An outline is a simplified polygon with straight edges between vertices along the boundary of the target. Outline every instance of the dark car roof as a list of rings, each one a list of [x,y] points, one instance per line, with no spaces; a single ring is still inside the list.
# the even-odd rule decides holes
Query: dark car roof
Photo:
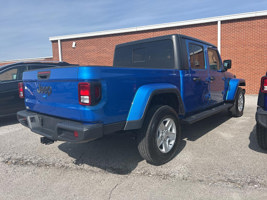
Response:
[[[70,64],[66,62],[52,61],[40,61],[36,62],[37,61],[33,62],[19,62],[6,65],[0,66],[0,70],[5,70],[3,69],[9,68],[13,66],[22,65],[32,65],[36,64],[41,65],[50,65],[65,66],[72,65],[74,64]]]
[[[216,48],[216,46],[212,44],[205,41],[199,40],[199,39],[184,35],[180,34],[173,34],[171,35],[167,35],[156,37],[144,39],[130,42],[119,44],[115,47],[121,47],[131,45],[142,43],[155,41],[159,40],[168,39],[173,39],[171,38],[176,37],[180,38],[193,40],[213,47]]]

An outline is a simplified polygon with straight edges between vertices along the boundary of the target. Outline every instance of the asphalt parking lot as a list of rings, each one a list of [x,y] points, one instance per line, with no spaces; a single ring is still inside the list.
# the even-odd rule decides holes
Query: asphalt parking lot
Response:
[[[257,96],[247,95],[244,115],[240,118],[230,118],[226,111],[192,125],[182,125],[183,140],[180,151],[172,161],[162,166],[152,166],[145,162],[138,153],[136,142],[132,136],[121,133],[103,138],[103,139],[83,144],[74,144],[59,142],[49,145],[41,145],[40,137],[19,124],[14,118],[8,118],[0,119],[0,199],[262,199],[267,200],[267,152],[260,149],[256,143],[255,130],[255,117]]]

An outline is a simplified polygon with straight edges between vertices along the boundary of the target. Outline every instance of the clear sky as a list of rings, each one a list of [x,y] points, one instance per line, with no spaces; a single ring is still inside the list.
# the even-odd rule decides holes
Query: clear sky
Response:
[[[90,32],[132,27],[187,20],[250,12],[267,10],[267,0],[222,0],[220,1],[212,0],[133,0],[129,1],[125,0],[0,0],[0,61],[15,59],[19,59],[52,56],[52,51],[51,44],[48,38],[52,36]]]

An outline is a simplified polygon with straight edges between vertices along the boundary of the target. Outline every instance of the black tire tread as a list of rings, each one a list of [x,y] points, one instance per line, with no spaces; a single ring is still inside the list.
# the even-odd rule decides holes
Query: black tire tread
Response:
[[[153,106],[149,111],[147,115],[142,128],[141,129],[138,139],[138,148],[139,152],[144,159],[149,162],[153,162],[153,160],[150,154],[148,149],[148,145],[146,144],[147,138],[146,140],[147,135],[146,132],[150,122],[150,120],[154,114],[162,105],[155,105],[157,106]]]
[[[241,117],[243,114],[244,108],[242,112],[239,112],[238,107],[237,109],[238,103],[238,101],[237,103],[240,93],[243,93],[244,101],[244,107],[245,105],[245,99],[244,92],[242,88],[238,87],[238,88],[234,102],[233,108],[231,110],[231,115],[234,117]]]
[[[149,130],[151,127],[152,129],[153,121],[157,119],[156,112],[158,112],[157,114],[166,110],[175,115],[178,123],[179,125],[179,120],[177,114],[173,108],[169,106],[165,105],[155,105],[150,108],[145,119],[143,126],[140,131],[138,135],[138,149],[140,154],[148,163],[156,165],[160,165],[163,164],[167,162],[173,158],[176,152],[178,145],[179,145],[181,136],[180,126],[177,127],[177,146],[173,147],[174,148],[173,153],[171,153],[169,158],[163,158],[165,159],[155,157],[151,151],[151,136]]]

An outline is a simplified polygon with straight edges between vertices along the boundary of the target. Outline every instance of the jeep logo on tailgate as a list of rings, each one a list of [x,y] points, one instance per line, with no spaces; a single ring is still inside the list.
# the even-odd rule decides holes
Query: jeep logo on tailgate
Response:
[[[41,86],[40,83],[38,89],[37,87],[37,92],[43,94],[47,94],[48,96],[52,93],[52,89],[51,86]]]

